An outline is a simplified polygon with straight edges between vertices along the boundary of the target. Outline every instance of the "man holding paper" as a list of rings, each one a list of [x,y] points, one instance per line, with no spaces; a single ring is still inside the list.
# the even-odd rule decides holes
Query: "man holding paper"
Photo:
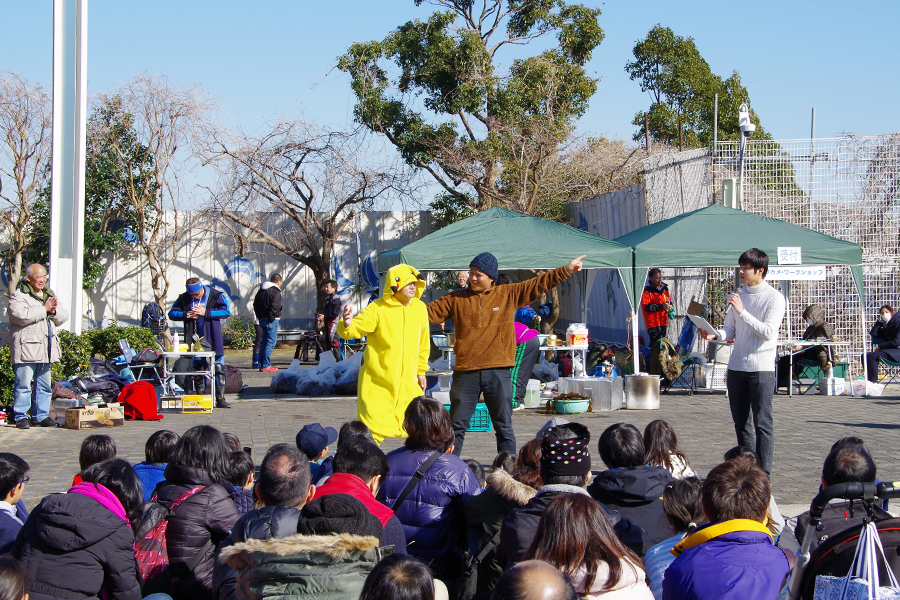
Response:
[[[699,328],[699,334],[708,340],[734,340],[734,347],[729,360],[726,382],[738,444],[754,450],[760,458],[762,469],[771,474],[774,450],[774,427],[772,417],[772,399],[775,386],[775,367],[778,332],[785,313],[785,300],[783,295],[770,286],[765,280],[768,267],[768,257],[762,250],[751,248],[739,257],[741,289],[730,295],[723,328],[714,332]]]

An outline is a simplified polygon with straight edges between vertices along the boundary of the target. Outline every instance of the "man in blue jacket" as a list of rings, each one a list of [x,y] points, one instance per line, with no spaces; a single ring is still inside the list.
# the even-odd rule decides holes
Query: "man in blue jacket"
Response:
[[[224,370],[224,348],[221,330],[222,322],[231,316],[229,302],[224,294],[211,286],[203,285],[196,276],[186,280],[186,292],[178,296],[168,314],[171,320],[184,322],[184,332],[185,340],[189,345],[195,334],[203,339],[202,345],[215,353],[216,389],[216,408],[231,408],[224,398],[225,377]]]
[[[721,463],[710,472],[702,487],[702,505],[709,522],[679,543],[671,551],[677,558],[666,570],[663,582],[663,600],[725,600],[776,598],[784,584],[790,568],[786,552],[774,546],[771,534],[763,524],[768,510],[770,494],[769,479],[763,470],[748,460],[737,459]]]

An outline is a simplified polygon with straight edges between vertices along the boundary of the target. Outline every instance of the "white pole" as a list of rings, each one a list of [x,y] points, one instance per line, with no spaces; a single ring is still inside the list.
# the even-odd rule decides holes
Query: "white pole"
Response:
[[[67,326],[74,334],[82,331],[83,299],[83,241],[86,149],[87,73],[87,0],[53,0],[53,123],[52,138],[50,242],[50,285],[71,315]]]

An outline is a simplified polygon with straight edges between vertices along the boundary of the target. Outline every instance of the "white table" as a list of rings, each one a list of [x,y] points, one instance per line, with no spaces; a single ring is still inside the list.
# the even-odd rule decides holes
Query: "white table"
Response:
[[[212,397],[215,398],[216,391],[215,362],[215,353],[211,351],[198,351],[178,352],[173,351],[161,353],[163,357],[162,364],[162,377],[164,389],[172,389],[167,383],[177,375],[193,376],[200,375],[210,380],[210,392]],[[176,360],[182,357],[201,358],[206,359],[207,369],[187,372],[177,372],[169,370],[168,359],[172,358]]]
[[[792,396],[794,384],[793,369],[793,357],[797,354],[811,347],[819,346],[828,347],[832,355],[831,349],[839,347],[846,348],[848,355],[852,344],[848,341],[808,340],[782,340],[777,342],[780,351],[778,352],[779,356],[789,355],[789,396]],[[795,351],[796,347],[801,347]]]
[[[542,353],[547,351],[564,352],[570,352],[573,356],[574,360],[575,355],[579,353],[581,354],[583,368],[587,371],[587,362],[588,346],[579,346],[557,345],[555,346],[540,346],[538,350]]]

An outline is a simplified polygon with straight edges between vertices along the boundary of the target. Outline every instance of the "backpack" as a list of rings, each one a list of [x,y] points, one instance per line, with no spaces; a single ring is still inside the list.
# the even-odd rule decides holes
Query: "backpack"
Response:
[[[207,486],[198,486],[184,493],[168,507],[157,501],[157,495],[155,491],[150,502],[145,503],[143,516],[135,537],[139,539],[134,545],[134,551],[142,583],[142,594],[145,596],[151,593],[166,593],[170,595],[180,582],[180,579],[173,577],[170,570],[166,535],[169,519],[176,507],[188,498],[203,490]],[[198,553],[187,565],[187,572],[193,572],[212,545],[212,541],[208,540]]]
[[[678,354],[671,342],[668,338],[660,338],[653,349],[650,366],[648,373],[656,375],[660,375],[671,381],[678,379],[684,366],[682,362],[678,359]]]
[[[152,302],[144,306],[142,310],[141,321],[141,326],[150,329],[153,333],[158,334],[163,333],[167,328],[168,323],[164,312],[158,303]]]

